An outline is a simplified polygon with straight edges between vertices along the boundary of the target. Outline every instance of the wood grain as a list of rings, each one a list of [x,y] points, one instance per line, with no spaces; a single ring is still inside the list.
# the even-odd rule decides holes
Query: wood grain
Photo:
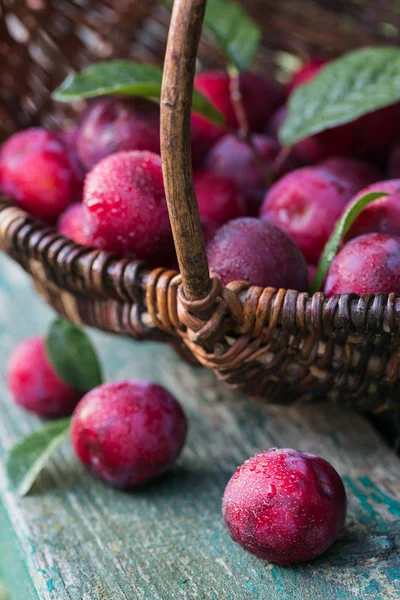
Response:
[[[207,296],[211,286],[210,282],[207,258],[193,183],[190,138],[191,101],[197,51],[206,4],[206,0],[176,0],[173,7],[164,64],[160,109],[161,122],[160,127],[161,152],[165,189],[170,219],[179,266],[185,294],[189,300],[200,300]]]
[[[152,485],[129,493],[116,491],[91,478],[77,463],[68,447],[61,451],[40,479],[33,495],[21,500],[10,491],[4,469],[6,452],[21,436],[39,425],[39,420],[24,413],[11,403],[4,382],[4,368],[12,347],[25,336],[44,333],[52,313],[33,295],[26,275],[7,259],[0,258],[0,359],[1,363],[0,472],[0,492],[4,514],[14,530],[13,538],[0,515],[0,576],[5,581],[11,600],[179,600],[287,600],[398,599],[400,595],[400,476],[399,461],[385,445],[362,416],[331,404],[287,408],[258,406],[218,384],[211,372],[186,365],[165,345],[135,342],[97,333],[93,337],[103,359],[108,378],[139,377],[158,381],[171,390],[184,404],[190,419],[189,442],[175,471]],[[269,565],[244,552],[230,540],[221,519],[220,508],[223,489],[235,467],[251,454],[274,445],[295,447],[319,454],[331,461],[345,479],[349,500],[349,512],[345,529],[336,545],[321,558],[307,565],[283,568]],[[11,570],[6,556],[20,556]],[[21,584],[31,591],[21,596]]]

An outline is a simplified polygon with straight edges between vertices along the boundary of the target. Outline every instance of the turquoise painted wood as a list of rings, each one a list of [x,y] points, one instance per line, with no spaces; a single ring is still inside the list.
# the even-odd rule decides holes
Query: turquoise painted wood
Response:
[[[13,597],[25,600],[35,600],[37,596],[30,574],[27,568],[25,557],[18,539],[15,535],[11,524],[4,506],[0,502],[0,600],[9,600],[10,596],[2,582],[7,581],[9,590],[13,592]]]
[[[22,412],[10,401],[4,381],[4,366],[15,343],[28,335],[44,333],[52,314],[33,293],[27,277],[6,259],[0,258],[0,387],[0,496],[0,573],[11,600],[180,600],[287,600],[398,599],[400,595],[400,462],[363,417],[341,407],[328,404],[284,408],[255,405],[217,383],[211,373],[185,365],[169,348],[154,344],[145,344],[97,333],[93,337],[106,367],[107,378],[140,377],[158,381],[174,392],[186,408],[191,423],[188,444],[175,471],[152,485],[130,492],[116,491],[91,478],[75,460],[68,446],[58,453],[28,498],[18,500],[9,488],[4,469],[6,452],[21,436],[39,426],[39,420]],[[269,565],[244,552],[230,540],[221,518],[221,497],[226,483],[237,465],[252,454],[274,445],[295,447],[322,455],[334,465],[345,479],[349,500],[349,511],[345,529],[336,545],[321,558],[307,565],[285,568]]]

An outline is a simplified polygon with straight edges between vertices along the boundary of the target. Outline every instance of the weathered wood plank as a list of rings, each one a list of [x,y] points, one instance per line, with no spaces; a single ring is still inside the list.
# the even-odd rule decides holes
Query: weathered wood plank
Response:
[[[26,566],[26,562],[20,545],[17,538],[14,533],[6,511],[0,501],[0,600],[11,600],[3,584],[3,579],[9,583],[9,587],[13,589],[14,596],[26,600],[35,600],[37,597],[30,575]]]
[[[175,471],[154,484],[129,493],[116,491],[91,478],[77,463],[68,448],[60,452],[35,488],[35,494],[19,501],[9,489],[4,470],[5,453],[20,436],[38,426],[39,420],[23,413],[10,402],[4,383],[4,366],[14,343],[28,335],[43,333],[52,314],[32,294],[27,278],[3,257],[0,261],[0,392],[0,492],[4,508],[15,532],[13,540],[1,529],[0,575],[6,582],[11,600],[30,600],[29,592],[21,598],[14,573],[10,576],[5,557],[14,547],[24,558],[26,571],[39,600],[166,600],[170,599],[233,600],[329,600],[367,598],[398,599],[400,595],[400,475],[399,462],[363,417],[341,407],[326,404],[286,408],[257,406],[217,384],[212,374],[186,365],[163,345],[142,344],[97,333],[94,337],[110,379],[141,377],[158,381],[175,393],[185,406],[190,418],[190,432],[188,445]],[[349,499],[349,512],[346,527],[337,544],[324,556],[308,565],[282,568],[268,565],[245,553],[229,539],[220,514],[220,500],[226,483],[236,466],[253,453],[274,445],[295,447],[319,454],[330,460],[345,478]]]

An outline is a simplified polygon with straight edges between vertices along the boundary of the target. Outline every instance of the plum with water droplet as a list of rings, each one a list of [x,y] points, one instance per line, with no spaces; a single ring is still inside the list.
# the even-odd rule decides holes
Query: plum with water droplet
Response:
[[[0,151],[0,187],[2,192],[8,195],[22,208],[35,217],[50,223],[54,223],[62,212],[72,203],[78,201],[82,187],[82,174],[72,151],[60,140],[59,136],[42,128],[37,127],[28,129],[14,134],[5,142]]]
[[[86,394],[74,411],[71,427],[71,438],[74,450],[79,459],[94,476],[116,487],[129,487],[141,485],[158,477],[172,466],[180,454],[186,438],[187,422],[184,411],[174,396],[161,386],[148,381],[131,379],[101,385]]]
[[[347,178],[338,176],[323,167],[304,167],[287,174],[271,187],[264,199],[260,214],[261,218],[280,227],[295,240],[309,264],[317,264],[320,255],[333,230],[334,226],[354,192],[354,183]]]
[[[114,153],[102,160],[87,174],[84,187],[84,228],[87,244],[118,253],[123,256],[132,257],[147,260],[155,260],[157,255],[170,256],[173,245],[164,188],[160,157],[153,153],[140,151]]]
[[[400,179],[391,179],[377,182],[359,191],[351,201],[355,201],[368,193],[377,192],[381,192],[389,195],[383,196],[367,205],[353,223],[347,235],[347,239],[353,238],[368,233],[378,232],[396,235],[400,235]]]
[[[400,293],[400,237],[393,236],[381,233],[371,233],[354,238],[346,244],[335,257],[329,269],[326,280],[324,293],[328,296],[336,294],[355,293],[360,295],[366,293]]]
[[[228,483],[223,496],[222,507],[223,517],[232,539],[246,550],[261,558],[277,564],[286,564],[309,561],[326,551],[335,541],[343,526],[346,513],[346,493],[340,476],[326,460],[317,456],[296,450],[273,448],[249,459],[239,467]]]
[[[282,230],[271,224],[255,218],[246,217],[231,221],[221,227],[207,246],[207,252],[210,269],[218,275],[223,284],[239,280],[246,281],[253,285],[264,287],[288,288],[306,292],[308,275],[306,262],[295,242]]]

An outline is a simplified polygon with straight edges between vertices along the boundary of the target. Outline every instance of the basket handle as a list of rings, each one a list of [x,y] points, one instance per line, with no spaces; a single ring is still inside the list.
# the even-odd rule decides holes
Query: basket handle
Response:
[[[176,252],[185,295],[189,301],[201,300],[207,296],[211,287],[207,258],[193,183],[190,138],[191,108],[196,58],[206,4],[206,0],[175,0],[172,13],[165,57],[161,96],[161,153],[166,197]]]

